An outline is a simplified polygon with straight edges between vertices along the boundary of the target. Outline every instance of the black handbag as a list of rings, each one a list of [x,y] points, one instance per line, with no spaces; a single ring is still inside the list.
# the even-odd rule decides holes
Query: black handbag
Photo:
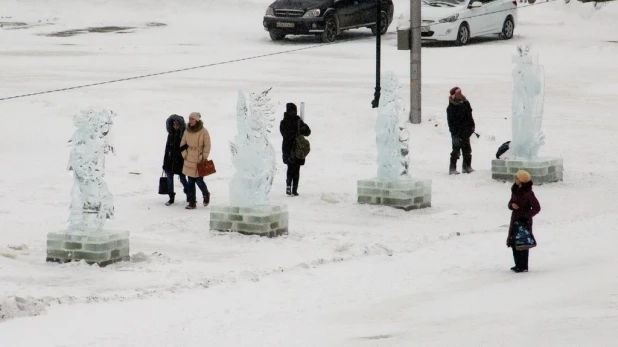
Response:
[[[167,178],[164,173],[162,173],[162,177],[160,177],[159,182],[159,189],[158,194],[164,195],[168,195],[169,193],[168,189]]]

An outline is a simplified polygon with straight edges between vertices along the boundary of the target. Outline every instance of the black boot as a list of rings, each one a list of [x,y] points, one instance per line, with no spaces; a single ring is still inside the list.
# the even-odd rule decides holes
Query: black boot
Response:
[[[287,185],[286,190],[286,195],[291,196],[292,196],[292,187],[289,185]]]
[[[169,201],[164,204],[167,206],[168,206],[172,205],[175,201],[175,193],[171,193],[173,194],[169,194],[170,199],[169,200]]]
[[[475,171],[471,166],[472,155],[465,155],[463,158],[463,162],[462,169],[463,173],[471,173]]]
[[[211,193],[207,192],[203,199],[203,204],[205,207],[209,205],[210,201],[210,194]]]
[[[456,170],[456,166],[458,158],[451,157],[450,159],[449,174],[450,175],[454,175],[461,174]]]
[[[296,185],[294,185],[292,189],[292,195],[295,196],[299,196],[298,191],[298,186]]]

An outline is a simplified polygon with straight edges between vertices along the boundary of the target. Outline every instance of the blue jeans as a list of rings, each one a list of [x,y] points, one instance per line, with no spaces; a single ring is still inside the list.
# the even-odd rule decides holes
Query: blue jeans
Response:
[[[188,177],[187,196],[188,202],[197,202],[196,195],[196,184],[202,192],[203,197],[206,197],[209,193],[206,183],[204,181],[203,177]]]
[[[167,182],[168,188],[168,194],[171,196],[175,195],[174,194],[174,182],[173,177],[174,179],[174,173],[171,171],[166,171]],[[183,191],[187,194],[187,186],[188,184],[186,176],[184,174],[180,174],[179,176],[178,174],[181,183],[183,187]]]

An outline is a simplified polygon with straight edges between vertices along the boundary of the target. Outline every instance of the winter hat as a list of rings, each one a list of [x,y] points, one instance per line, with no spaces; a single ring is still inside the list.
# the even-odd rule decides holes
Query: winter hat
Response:
[[[286,106],[286,113],[292,115],[296,115],[297,113],[297,106],[293,103],[287,103]]]
[[[450,90],[450,96],[452,96],[456,94],[457,90],[460,90],[460,88],[456,86],[454,87]]]
[[[189,115],[189,119],[193,118],[194,119],[197,121],[200,121],[201,119],[201,114],[198,112],[193,112]]]
[[[519,170],[516,175],[517,179],[522,183],[527,183],[531,181],[531,177],[529,173],[527,171],[523,170]]]

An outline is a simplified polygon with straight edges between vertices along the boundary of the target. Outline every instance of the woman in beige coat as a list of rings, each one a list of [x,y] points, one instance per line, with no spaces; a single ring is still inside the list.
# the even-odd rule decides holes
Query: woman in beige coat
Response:
[[[189,117],[189,124],[182,138],[180,145],[183,150],[182,155],[184,159],[183,174],[187,176],[188,181],[187,190],[187,196],[190,204],[185,209],[195,209],[197,201],[196,198],[196,184],[201,190],[203,197],[204,206],[208,206],[210,202],[210,194],[203,177],[199,177],[197,166],[199,162],[207,160],[209,156],[211,147],[210,137],[208,132],[204,126],[201,118],[201,114],[197,112],[192,112]]]

